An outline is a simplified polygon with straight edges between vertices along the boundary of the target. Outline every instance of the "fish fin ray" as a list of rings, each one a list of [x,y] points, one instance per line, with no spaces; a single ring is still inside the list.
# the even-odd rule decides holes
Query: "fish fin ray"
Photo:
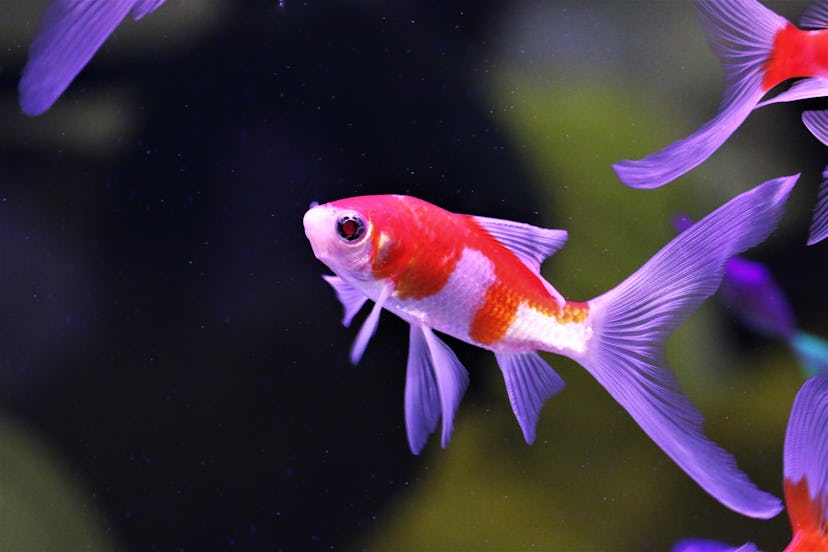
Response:
[[[687,137],[639,160],[622,160],[612,166],[621,181],[629,187],[647,189],[659,187],[690,171],[711,156],[739,127],[765,94],[763,89],[764,67],[771,53],[776,33],[787,25],[787,20],[753,0],[696,0],[702,25],[707,31],[711,47],[719,57],[725,74],[726,87],[717,115]]]
[[[568,235],[567,231],[563,230],[543,228],[524,223],[487,217],[473,216],[474,220],[485,230],[516,255],[535,272],[539,274],[541,262],[558,251],[565,245]]]
[[[469,380],[468,373],[453,351],[441,340],[436,336],[430,328],[422,326],[421,330],[427,346],[436,379],[442,414],[442,435],[441,444],[444,449],[449,443],[453,429],[453,422],[456,411],[468,385]]]
[[[823,29],[828,27],[828,1],[824,0],[818,0],[812,4],[805,10],[800,19],[800,24],[802,27],[816,29]]]
[[[138,21],[145,16],[159,8],[166,0],[137,0],[132,10],[131,14],[134,20]]]
[[[757,108],[777,103],[797,101],[800,100],[828,96],[828,80],[822,78],[808,77],[796,82],[786,90],[757,104]]]
[[[441,410],[440,397],[430,352],[423,330],[420,326],[411,323],[410,330],[409,351],[407,363],[404,406],[408,440],[411,451],[415,454],[420,453],[429,436],[436,428]]]
[[[735,547],[720,541],[710,539],[698,538],[686,538],[675,543],[669,552],[759,552],[755,544],[751,543],[747,543],[739,547]]]
[[[755,0],[696,0],[700,22],[707,34],[710,46],[720,60],[728,88],[739,87],[742,82],[756,74],[763,74],[765,66],[773,53],[774,41],[778,32],[790,24],[786,19]],[[728,103],[726,94],[723,104]]]
[[[803,112],[802,117],[802,121],[811,133],[822,143],[828,147],[828,110],[812,110]],[[825,83],[825,92],[828,96],[828,82]]]
[[[388,283],[383,287],[371,311],[360,329],[352,347],[350,357],[352,364],[358,364],[366,348],[368,343],[376,331],[379,321],[380,314],[384,304],[393,290],[393,284]]]
[[[344,327],[349,327],[354,317],[361,309],[368,299],[364,293],[349,284],[338,276],[328,275],[323,275],[323,279],[332,286],[338,299],[343,306],[344,312],[342,323]]]
[[[813,245],[825,239],[828,235],[828,166],[823,171],[822,176],[822,180],[818,191],[817,202],[814,208],[814,212],[808,235],[807,245]]]
[[[819,528],[822,535],[828,534],[828,511],[826,507],[828,499],[828,469],[826,464],[828,457],[828,377],[818,375],[810,378],[802,386],[795,397],[786,431],[783,458],[786,497],[792,524],[796,527],[798,523]],[[788,483],[795,484],[806,483],[808,495],[795,498]]]
[[[47,7],[35,37],[29,49],[29,57],[19,84],[20,105],[23,112],[31,116],[39,115],[51,107],[128,13],[135,0],[55,0]]]
[[[644,189],[656,188],[668,183],[688,172],[706,160],[729,138],[744,121],[764,94],[761,89],[761,78],[758,74],[753,76],[731,94],[728,102],[717,115],[688,136],[673,143],[658,151],[638,160],[622,160],[612,165],[620,181],[630,187]]]
[[[694,310],[720,286],[727,260],[764,240],[777,225],[787,198],[798,177],[794,175],[771,180],[733,199],[677,236],[620,285],[589,302],[593,334],[586,352],[572,357],[583,365],[630,414],[663,451],[706,491],[730,509],[751,517],[768,518],[778,514],[783,506],[776,497],[757,488],[737,466],[733,457],[705,436],[702,427],[702,415],[682,391],[674,374],[666,369],[663,348],[668,335]]]
[[[541,409],[546,399],[558,393],[564,389],[565,383],[555,370],[544,361],[536,351],[525,353],[495,353],[498,364],[503,374],[508,396],[514,413],[527,443],[533,444],[536,434],[536,427]]]

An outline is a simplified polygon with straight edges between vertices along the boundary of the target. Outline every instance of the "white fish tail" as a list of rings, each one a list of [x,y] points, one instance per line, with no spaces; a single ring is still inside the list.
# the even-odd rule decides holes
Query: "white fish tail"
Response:
[[[594,332],[586,353],[572,357],[583,365],[632,416],[642,428],[677,464],[705,490],[729,508],[750,517],[771,518],[783,508],[777,498],[756,488],[746,475],[738,469],[732,456],[707,438],[702,431],[702,415],[681,390],[674,374],[665,369],[663,350],[668,335],[694,310],[720,286],[727,260],[764,240],[776,226],[782,214],[785,202],[799,175],[773,179],[738,196],[697,223],[671,241],[636,272],[615,288],[591,301],[589,320]]]

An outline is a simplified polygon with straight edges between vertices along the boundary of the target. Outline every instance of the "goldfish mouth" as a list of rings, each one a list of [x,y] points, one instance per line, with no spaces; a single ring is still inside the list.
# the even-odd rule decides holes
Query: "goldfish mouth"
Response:
[[[303,223],[305,234],[311,245],[315,257],[323,262],[328,249],[324,247],[326,231],[330,231],[331,227],[329,212],[326,208],[313,201],[310,208],[305,214],[303,218]]]

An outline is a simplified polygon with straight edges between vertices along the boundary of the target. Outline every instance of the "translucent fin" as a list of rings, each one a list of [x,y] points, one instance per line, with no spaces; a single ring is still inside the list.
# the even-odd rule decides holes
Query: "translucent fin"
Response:
[[[801,365],[806,376],[821,375],[828,376],[828,342],[824,339],[801,331],[796,333],[788,343],[799,359]]]
[[[820,78],[805,78],[794,83],[790,88],[779,94],[763,101],[759,102],[756,107],[758,108],[777,103],[797,101],[800,100],[828,96],[828,80]]]
[[[24,113],[33,116],[43,113],[56,101],[107,38],[125,17],[136,0],[55,0],[47,8],[36,36],[30,47],[28,61],[19,84],[20,104]]]
[[[701,24],[706,31],[711,48],[719,56],[728,89],[733,92],[740,88],[742,83],[758,74],[763,74],[765,65],[770,58],[777,33],[789,24],[787,20],[755,0],[695,0]],[[727,92],[722,105],[729,103]]]
[[[473,216],[472,218],[491,235],[517,255],[524,263],[537,273],[539,272],[541,263],[547,258],[559,250],[565,245],[568,235],[565,230],[548,229],[512,221],[485,217]]]
[[[747,543],[741,546],[734,546],[726,544],[722,542],[708,539],[692,538],[688,538],[678,542],[671,548],[670,552],[758,552],[758,548],[752,543]]]
[[[342,322],[343,326],[348,327],[356,314],[360,311],[362,307],[368,299],[366,295],[349,284],[341,278],[337,276],[323,275],[323,277],[334,289],[338,298],[344,309],[344,313]]]
[[[828,110],[815,110],[813,111],[805,111],[802,115],[802,121],[811,133],[821,142],[828,147]],[[825,83],[825,95],[828,95],[828,82]]]
[[[616,174],[625,185],[636,188],[656,188],[669,182],[693,169],[713,154],[743,122],[768,90],[763,89],[764,66],[770,55],[776,33],[787,24],[786,20],[754,0],[696,0],[702,24],[708,33],[711,46],[720,58],[725,75],[726,87],[718,114],[692,134],[640,160],[623,160],[613,165]]]
[[[681,390],[675,375],[665,369],[664,344],[670,333],[707,298],[715,292],[722,280],[727,260],[764,240],[779,222],[788,195],[799,176],[795,175],[772,180],[736,197],[676,237],[620,285],[590,302],[590,319],[593,335],[587,352],[572,357],[584,366],[631,415],[648,435],[692,478],[704,489],[727,507],[750,517],[771,518],[783,508],[777,498],[756,488],[744,473],[739,470],[732,456],[707,438],[702,431],[702,415]]]
[[[425,340],[436,379],[442,414],[442,438],[441,443],[444,448],[448,445],[453,429],[453,422],[455,414],[469,381],[467,372],[451,349],[435,335],[429,327],[419,327]]]
[[[814,29],[822,29],[828,27],[828,1],[824,0],[818,0],[807,8],[801,17],[800,24],[802,27]]]
[[[405,416],[408,440],[411,451],[415,454],[420,453],[429,436],[436,428],[441,410],[440,396],[429,349],[422,327],[411,325],[406,377],[405,396]]]
[[[822,181],[819,187],[817,199],[807,241],[807,245],[813,245],[822,241],[828,236],[828,166],[823,170],[822,177]]]
[[[165,0],[137,0],[132,11],[132,17],[136,22],[148,14],[153,12],[165,2]]]
[[[541,358],[537,352],[510,354],[496,353],[497,362],[503,374],[508,396],[514,413],[517,419],[527,443],[532,444],[535,440],[538,417],[545,400],[563,390],[565,384],[561,377]]]
[[[730,95],[728,101],[716,116],[686,138],[677,141],[659,151],[639,160],[623,160],[613,164],[613,168],[620,180],[629,187],[645,189],[657,188],[688,172],[706,160],[727,140],[744,121],[764,94],[761,88],[761,76],[754,74]]]
[[[795,318],[791,307],[783,291],[778,285],[767,267],[760,263],[736,256],[729,259],[726,264],[724,277],[720,294],[731,311],[744,324],[754,330],[767,336],[787,340],[791,338],[795,331]],[[681,232],[691,227],[694,221],[685,215],[678,215],[673,219],[675,228]]]
[[[797,394],[792,407],[785,438],[784,451],[784,462],[785,494],[790,518],[796,534],[798,530],[812,530],[824,536],[828,534],[828,511],[826,507],[828,499],[828,378],[821,376],[814,376],[805,382]]]
[[[381,311],[385,302],[393,290],[393,284],[388,284],[382,288],[379,296],[372,309],[359,331],[351,350],[350,360],[354,365],[358,364],[371,338],[374,334],[377,328]]]

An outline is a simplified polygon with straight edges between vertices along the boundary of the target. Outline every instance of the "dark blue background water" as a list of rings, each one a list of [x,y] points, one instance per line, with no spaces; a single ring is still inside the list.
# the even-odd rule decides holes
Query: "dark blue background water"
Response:
[[[495,35],[505,11],[492,2],[317,3],[233,2],[212,19],[184,33],[181,22],[161,21],[199,7],[199,3],[172,0],[138,24],[127,21],[52,110],[36,120],[20,115],[15,90],[40,8],[21,1],[0,8],[10,33],[0,75],[0,405],[5,415],[50,445],[86,493],[84,507],[101,510],[103,525],[118,543],[131,550],[294,549],[362,544],[393,500],[419,478],[429,461],[410,455],[405,442],[402,409],[407,329],[386,319],[360,367],[350,366],[347,353],[354,332],[339,327],[340,311],[302,232],[301,218],[310,203],[363,193],[409,193],[454,210],[566,227],[568,214],[544,209],[542,220],[523,153],[492,115],[490,71],[498,71]],[[805,320],[823,319],[824,298],[808,304],[824,283],[825,250],[778,247],[767,253]],[[810,203],[823,150],[795,127],[799,111],[789,109],[791,139],[784,143],[810,173]],[[469,367],[487,355],[452,343]],[[661,550],[671,537],[640,536],[641,546]],[[473,379],[467,402],[492,400]],[[755,338],[730,328],[736,342],[753,348]],[[610,64],[625,43],[608,42],[605,54]],[[776,477],[776,464],[767,467],[769,481]],[[713,106],[720,88],[708,90]],[[713,57],[703,63],[717,70]]]

